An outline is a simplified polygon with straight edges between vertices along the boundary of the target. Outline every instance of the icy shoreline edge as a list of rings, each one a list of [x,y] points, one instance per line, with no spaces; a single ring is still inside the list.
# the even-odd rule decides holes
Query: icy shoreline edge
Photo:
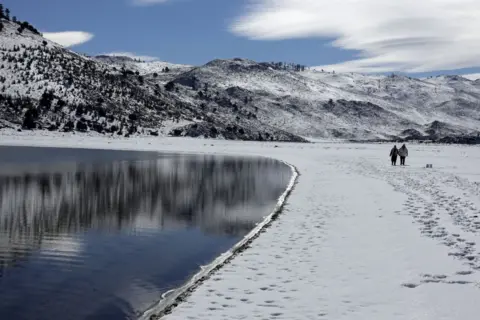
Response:
[[[286,201],[289,197],[298,181],[300,174],[297,167],[283,160],[274,157],[255,154],[243,155],[237,152],[227,152],[224,150],[218,153],[209,151],[189,150],[173,150],[152,147],[148,140],[148,147],[136,144],[133,146],[114,144],[111,142],[125,142],[124,139],[89,140],[90,143],[85,144],[85,138],[75,142],[75,136],[47,136],[39,138],[53,138],[54,143],[50,140],[39,139],[34,141],[22,136],[3,136],[0,130],[0,138],[8,138],[0,141],[0,145],[6,146],[60,148],[79,148],[126,151],[149,152],[171,152],[183,154],[203,154],[239,156],[258,157],[271,159],[287,165],[292,172],[292,176],[288,184],[286,189],[278,199],[273,211],[239,242],[226,252],[217,257],[213,262],[205,266],[182,286],[162,294],[160,301],[142,313],[137,313],[137,319],[141,320],[146,319],[158,319],[169,314],[204,282],[209,279],[212,275],[230,262],[240,253],[247,249],[250,244],[282,213]],[[72,142],[67,138],[73,138]],[[184,137],[185,141],[190,139]]]
[[[199,286],[205,281],[209,279],[213,274],[227,264],[239,254],[248,248],[249,245],[267,228],[271,225],[282,212],[285,205],[286,201],[293,190],[300,174],[295,166],[284,161],[272,158],[290,167],[292,172],[292,176],[286,189],[279,198],[275,207],[272,212],[238,243],[229,250],[218,257],[209,265],[205,266],[184,285],[170,292],[166,297],[161,300],[153,307],[143,313],[138,319],[143,320],[159,319],[170,313],[181,303]]]

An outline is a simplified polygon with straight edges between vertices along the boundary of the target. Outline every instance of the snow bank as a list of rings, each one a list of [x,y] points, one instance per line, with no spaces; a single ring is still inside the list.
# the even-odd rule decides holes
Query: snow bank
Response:
[[[323,143],[311,144],[282,144],[163,138],[149,138],[108,140],[100,137],[69,136],[61,138],[46,136],[0,136],[0,144],[149,150],[269,156],[290,163],[298,169],[300,175],[281,215],[250,244],[248,250],[243,251],[201,285],[164,319],[183,319],[407,319],[478,319],[480,253],[476,245],[480,240],[480,167],[480,149],[475,147],[411,145],[406,167],[389,167],[388,151],[391,146]],[[427,163],[433,163],[434,169],[425,169]]]

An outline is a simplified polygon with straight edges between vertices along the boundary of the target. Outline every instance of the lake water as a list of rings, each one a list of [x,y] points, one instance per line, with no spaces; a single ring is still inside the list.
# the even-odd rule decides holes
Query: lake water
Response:
[[[291,176],[289,167],[274,160],[232,157],[164,154],[148,152],[16,147],[0,147],[0,319],[133,319],[158,301],[163,293],[184,283],[204,266],[229,249],[244,236],[274,208],[278,198],[284,191]]]

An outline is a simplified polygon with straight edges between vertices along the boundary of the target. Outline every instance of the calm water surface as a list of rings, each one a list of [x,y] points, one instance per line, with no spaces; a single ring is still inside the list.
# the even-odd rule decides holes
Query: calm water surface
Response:
[[[287,166],[273,160],[244,158],[201,156],[97,150],[15,147],[0,147],[0,319],[133,319],[158,301],[162,293],[179,286],[206,264],[235,244],[272,210],[288,183],[291,173]]]

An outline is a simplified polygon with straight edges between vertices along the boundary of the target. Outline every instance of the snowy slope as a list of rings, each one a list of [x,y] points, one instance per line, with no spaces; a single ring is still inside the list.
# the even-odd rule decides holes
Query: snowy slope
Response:
[[[169,63],[162,61],[153,61],[151,62],[137,61],[129,57],[123,56],[116,56],[100,55],[93,58],[96,60],[105,63],[107,66],[121,70],[122,68],[130,70],[143,76],[152,76],[156,74],[155,78],[157,78],[165,83],[182,73],[191,70],[193,66]],[[165,69],[168,68],[168,73]]]
[[[457,136],[467,136],[480,143],[480,82],[457,76],[443,76],[420,79],[396,75],[392,76],[330,73],[314,70],[295,71],[274,63],[260,63],[246,59],[214,60],[202,66],[177,65],[159,61],[140,62],[127,57],[100,56],[91,58],[76,54],[29,31],[18,32],[18,25],[4,20],[5,28],[0,34],[0,117],[3,127],[45,128],[63,131],[94,131],[121,135],[150,134],[248,140],[301,141],[303,137],[314,139],[322,138],[361,139],[414,140],[459,141]]]
[[[138,134],[150,134],[157,135],[173,133],[181,136],[184,125],[189,125],[191,129],[190,135],[219,138],[249,140],[270,140],[303,141],[300,137],[263,123],[252,117],[239,122],[226,108],[210,111],[202,108],[192,100],[185,99],[173,88],[166,88],[164,84],[191,67],[154,62],[150,63],[139,63],[123,59],[127,64],[119,66],[117,61],[121,58],[96,59],[79,55],[45,39],[40,35],[26,30],[20,32],[16,23],[1,19],[4,27],[0,34],[0,117],[3,127],[14,127],[26,129],[47,129],[53,131],[67,131],[94,132],[127,136]],[[169,71],[156,74],[155,70],[167,68]]]
[[[161,114],[152,108],[161,104],[164,113],[174,108],[174,102],[167,97],[163,97],[148,86],[141,87],[136,76],[122,77],[108,68],[86,57],[74,53],[27,30],[19,33],[17,24],[3,20],[4,29],[0,34],[0,75],[2,81],[1,92],[2,96],[0,110],[4,119],[13,123],[20,124],[26,119],[28,109],[35,111],[35,116],[31,117],[37,128],[46,127],[63,130],[71,127],[75,129],[80,121],[86,125],[79,125],[80,129],[86,127],[86,130],[105,131],[118,131],[111,128],[125,128],[135,126],[128,118],[133,113],[146,120],[142,124],[153,127],[162,120]]]
[[[242,104],[243,95],[252,98],[251,104],[258,108],[257,116],[262,120],[299,135],[315,137],[346,137],[364,138],[398,136],[403,130],[414,129],[426,135],[425,128],[436,120],[458,127],[456,133],[463,134],[480,130],[480,85],[463,77],[441,77],[429,79],[418,79],[401,76],[387,76],[352,74],[335,74],[312,70],[301,72],[279,70],[274,65],[241,59],[232,60],[216,60],[179,76],[174,83],[199,90],[207,85],[210,90],[225,91],[237,104]]]

